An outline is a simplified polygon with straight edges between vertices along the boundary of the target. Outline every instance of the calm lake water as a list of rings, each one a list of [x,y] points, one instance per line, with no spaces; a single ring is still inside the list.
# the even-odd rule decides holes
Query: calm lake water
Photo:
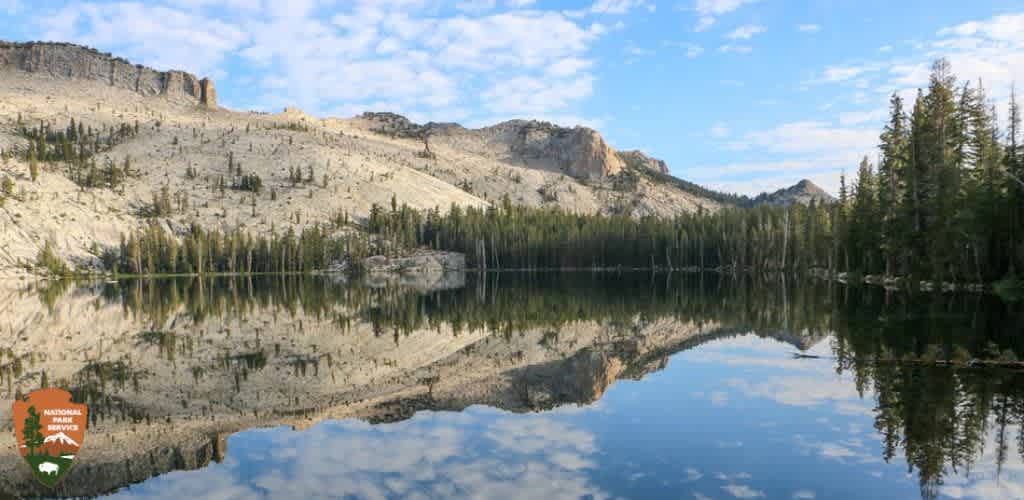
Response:
[[[0,313],[5,358],[0,356],[6,398],[38,386],[37,373],[46,371],[50,385],[69,388],[93,410],[93,426],[75,466],[56,495],[110,495],[116,498],[659,498],[727,499],[940,498],[1024,499],[1024,370],[937,366],[934,359],[1024,359],[1023,307],[980,295],[917,295],[820,283],[748,282],[709,274],[503,274],[453,276],[429,283],[347,283],[321,277],[144,281],[22,289],[13,296],[24,305]],[[1,471],[0,495],[48,495],[11,459]],[[31,361],[19,348],[35,329],[52,329],[66,325]],[[54,348],[89,353],[54,355]]]

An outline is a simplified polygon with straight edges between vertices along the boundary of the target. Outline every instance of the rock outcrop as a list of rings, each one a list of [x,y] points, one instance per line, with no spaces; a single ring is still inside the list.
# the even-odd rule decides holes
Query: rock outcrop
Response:
[[[615,151],[608,145],[597,131],[585,127],[563,128],[547,122],[516,120],[499,124],[491,128],[508,136],[510,150],[522,159],[547,159],[553,161],[568,174],[578,178],[597,179],[616,175],[623,170],[624,164]]]
[[[644,169],[663,174],[669,174],[669,169],[667,163],[663,160],[651,157],[639,150],[632,150],[630,151],[620,151],[618,154],[627,167],[638,169]]]
[[[190,101],[208,108],[216,108],[216,94],[212,81],[206,78],[201,80],[192,74],[176,70],[160,71],[140,65],[135,65],[124,59],[74,44],[45,42],[13,43],[0,41],[0,71],[21,71],[49,76],[58,79],[89,80],[136,92],[146,96],[162,95],[169,98]]]
[[[464,254],[454,252],[432,251],[421,251],[411,255],[399,257],[374,256],[364,259],[363,264],[366,274],[363,283],[372,288],[382,288],[392,286],[398,286],[422,292],[461,288],[465,286],[465,277],[466,263]]]
[[[402,274],[419,273],[432,273],[452,271],[464,271],[466,267],[464,254],[454,252],[434,251],[422,251],[408,256],[398,257],[373,256],[364,260],[364,267],[368,273],[398,273]]]
[[[513,162],[552,167],[576,178],[599,179],[617,175],[627,168],[647,170],[662,174],[669,174],[668,165],[662,160],[651,157],[638,150],[618,152],[608,145],[599,132],[586,127],[565,128],[551,123],[532,120],[513,120],[480,129],[467,129],[456,123],[434,123],[418,124],[401,115],[388,112],[366,112],[356,118],[367,122],[370,131],[387,136],[421,140],[425,136],[430,136],[432,141],[453,142],[462,147],[471,146],[464,139],[471,138],[480,139],[484,144],[506,148]]]
[[[208,108],[213,109],[217,107],[217,96],[213,81],[208,78],[203,78],[200,82],[200,103]]]

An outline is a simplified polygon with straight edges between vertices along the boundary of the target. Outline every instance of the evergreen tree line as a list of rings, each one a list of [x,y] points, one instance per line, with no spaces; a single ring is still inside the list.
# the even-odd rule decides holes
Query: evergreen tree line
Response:
[[[558,208],[536,208],[514,205],[506,198],[497,206],[482,208],[453,206],[443,216],[438,209],[421,212],[392,203],[392,210],[372,206],[366,229],[382,238],[381,249],[386,252],[418,245],[465,253],[470,267],[484,269],[647,268],[761,269],[834,268],[837,261],[832,229],[838,212],[834,207],[815,204],[780,207],[760,206],[749,209],[724,209],[712,214],[704,211],[667,218],[648,216],[637,218],[626,215],[577,214]]]
[[[120,245],[103,253],[101,260],[104,266],[116,274],[121,273],[140,275],[234,273],[246,274],[261,273],[301,273],[326,268],[335,262],[346,261],[357,263],[369,253],[366,239],[358,234],[337,236],[330,226],[312,225],[297,233],[290,227],[281,234],[274,233],[270,236],[254,236],[242,230],[229,231],[207,230],[195,225],[180,239],[152,223],[147,229],[123,237]]]

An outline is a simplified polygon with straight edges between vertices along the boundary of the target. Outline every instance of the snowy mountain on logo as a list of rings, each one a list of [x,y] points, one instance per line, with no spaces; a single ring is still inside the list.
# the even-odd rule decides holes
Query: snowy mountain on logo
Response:
[[[59,432],[45,437],[41,449],[45,454],[54,457],[77,453],[80,447],[79,443],[63,432]]]
[[[77,447],[80,446],[77,442],[62,432],[57,432],[59,433],[45,437],[44,444],[55,443],[62,445],[65,445]]]

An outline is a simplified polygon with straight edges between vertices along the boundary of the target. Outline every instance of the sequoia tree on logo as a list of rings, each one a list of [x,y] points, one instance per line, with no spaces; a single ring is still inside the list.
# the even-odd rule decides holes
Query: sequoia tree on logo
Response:
[[[70,393],[64,390],[51,388],[38,390],[31,393],[24,399],[15,401],[12,412],[19,452],[30,466],[34,476],[44,485],[52,487],[58,483],[69,470],[83,442],[88,419],[88,410],[86,405],[72,403]]]

